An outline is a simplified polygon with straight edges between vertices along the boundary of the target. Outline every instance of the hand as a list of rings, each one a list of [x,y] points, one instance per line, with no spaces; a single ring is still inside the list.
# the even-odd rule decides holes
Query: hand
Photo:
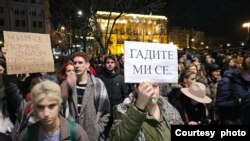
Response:
[[[138,94],[138,98],[136,102],[136,106],[141,109],[144,110],[149,101],[149,99],[153,96],[155,92],[153,86],[154,85],[150,82],[141,82],[137,88],[135,88],[135,92]]]
[[[67,83],[71,88],[76,85],[76,75],[74,74],[70,74],[72,75],[68,75],[66,78]]]

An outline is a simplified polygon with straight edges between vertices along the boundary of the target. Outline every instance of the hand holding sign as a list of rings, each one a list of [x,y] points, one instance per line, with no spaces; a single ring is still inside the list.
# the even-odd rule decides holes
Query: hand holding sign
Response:
[[[135,88],[136,93],[138,94],[138,98],[136,102],[136,106],[141,109],[145,109],[146,106],[150,104],[156,104],[157,100],[159,96],[159,85],[156,83],[149,82],[145,81],[144,81],[140,83],[139,84],[137,88]],[[152,99],[154,99],[153,101],[155,102],[151,102]]]

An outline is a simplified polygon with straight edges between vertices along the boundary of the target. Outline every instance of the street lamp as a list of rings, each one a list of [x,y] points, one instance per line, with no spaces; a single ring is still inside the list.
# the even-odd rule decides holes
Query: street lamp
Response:
[[[249,41],[249,32],[250,22],[246,22],[245,24],[244,22],[242,26],[245,28],[247,28],[247,41]]]
[[[66,29],[64,28],[66,27],[62,26],[60,27],[61,31],[64,31]]]
[[[82,12],[80,9],[77,13],[78,16],[81,17],[83,13]]]

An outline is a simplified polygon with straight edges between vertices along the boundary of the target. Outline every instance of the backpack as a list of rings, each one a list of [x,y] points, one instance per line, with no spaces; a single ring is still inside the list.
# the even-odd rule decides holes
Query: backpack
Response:
[[[76,134],[76,123],[73,121],[68,120],[68,126],[70,130],[70,135],[69,140],[72,141],[77,141]],[[24,140],[22,141],[31,141],[31,135],[34,133],[36,125],[29,127],[24,134]]]

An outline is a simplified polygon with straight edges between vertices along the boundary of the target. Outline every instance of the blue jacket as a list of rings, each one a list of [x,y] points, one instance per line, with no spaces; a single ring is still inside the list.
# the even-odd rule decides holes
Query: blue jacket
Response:
[[[240,114],[240,100],[238,99],[241,99],[248,95],[250,95],[250,90],[249,92],[250,86],[250,82],[247,81],[243,79],[237,71],[232,70],[228,70],[228,71],[224,73],[224,77],[219,81],[217,93],[217,97],[216,106],[218,109],[220,113],[220,121],[221,119],[222,123],[229,124],[239,124]]]

